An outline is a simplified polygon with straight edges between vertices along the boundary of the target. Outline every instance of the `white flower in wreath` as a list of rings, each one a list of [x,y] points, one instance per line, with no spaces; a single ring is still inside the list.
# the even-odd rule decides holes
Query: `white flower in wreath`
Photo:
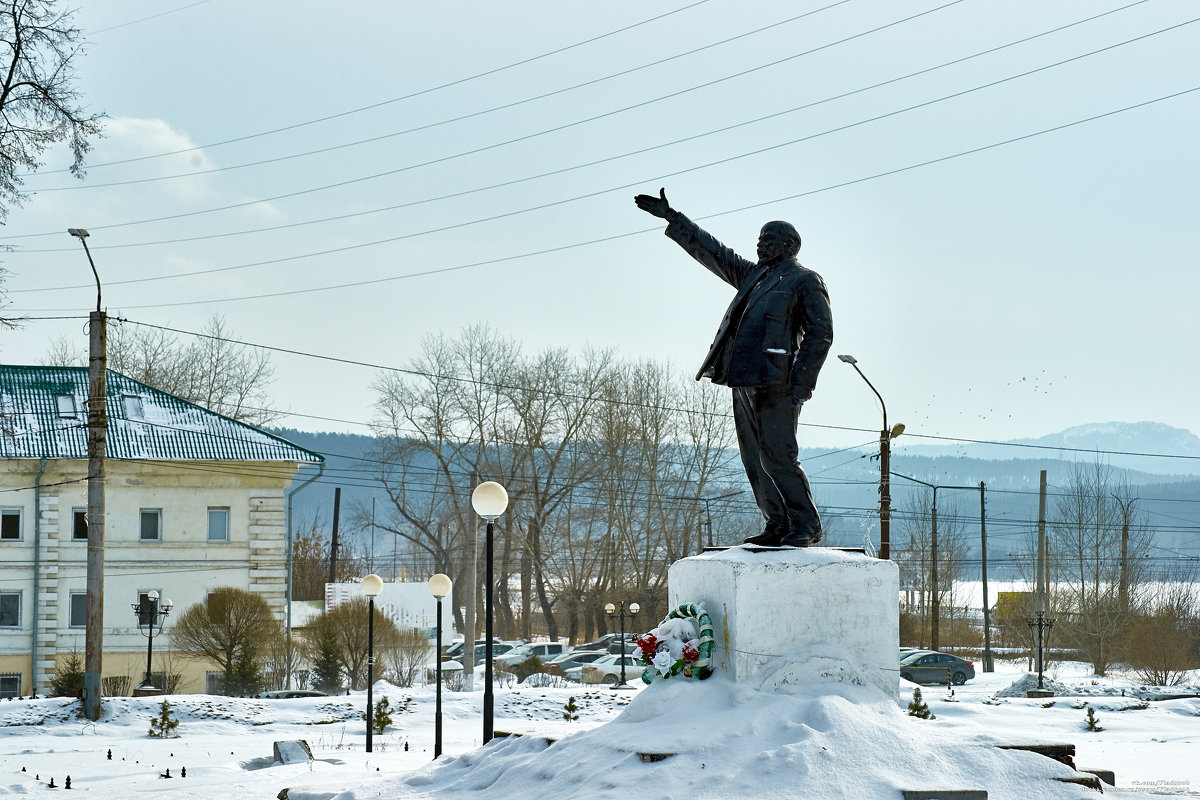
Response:
[[[670,674],[676,660],[671,655],[669,651],[665,650],[659,650],[656,654],[651,664],[660,675],[666,676]]]

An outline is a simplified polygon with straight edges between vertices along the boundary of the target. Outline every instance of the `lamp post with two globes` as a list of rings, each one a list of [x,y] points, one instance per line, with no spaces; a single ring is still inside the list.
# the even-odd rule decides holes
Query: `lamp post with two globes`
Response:
[[[140,694],[158,693],[159,689],[152,684],[152,657],[153,639],[156,633],[161,633],[166,618],[169,614],[173,607],[173,602],[168,599],[159,604],[160,594],[156,591],[151,591],[141,597],[139,603],[131,604],[137,615],[139,629],[145,625],[148,640],[146,670],[143,683],[134,690]]]
[[[471,503],[476,513],[487,521],[486,530],[486,575],[485,600],[485,679],[483,711],[483,744],[487,744],[493,737],[494,713],[494,698],[492,677],[493,669],[493,545],[495,519],[504,513],[508,505],[508,493],[502,485],[494,481],[488,481],[478,485],[472,492]]]
[[[375,597],[379,595],[383,588],[383,582],[380,576],[372,573],[363,578],[361,582],[362,593],[367,596],[369,603],[368,638],[367,682],[366,739],[366,752],[372,752],[374,723],[373,692],[373,671],[374,657],[373,653],[374,603]]]
[[[438,758],[442,752],[442,598],[450,594],[452,587],[452,581],[447,575],[439,573],[432,576],[428,582],[428,588],[430,592],[436,599],[436,629],[437,633],[435,653],[436,665],[436,694],[434,759]]]
[[[619,608],[611,603],[607,603],[604,608],[606,614],[610,617],[619,616],[621,647],[620,653],[621,661],[620,681],[612,689],[629,688],[626,679],[626,651],[625,622],[627,614],[631,618],[640,612],[640,607],[639,603],[631,603],[627,606],[625,601],[621,601]]]

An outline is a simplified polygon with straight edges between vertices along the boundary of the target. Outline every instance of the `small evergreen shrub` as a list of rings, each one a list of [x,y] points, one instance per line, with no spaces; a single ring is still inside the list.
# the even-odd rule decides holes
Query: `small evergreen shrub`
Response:
[[[1085,730],[1091,732],[1099,732],[1103,730],[1103,727],[1097,724],[1099,720],[1095,715],[1094,709],[1088,705],[1085,720]]]
[[[913,699],[908,705],[908,715],[923,719],[933,719],[936,717],[930,711],[927,704],[923,701],[920,689],[916,688],[913,693]]]
[[[578,708],[574,696],[570,696],[567,702],[564,706],[563,717],[566,721],[578,721],[579,717],[578,712]]]
[[[62,662],[56,665],[55,671],[51,685],[51,695],[57,697],[79,697],[84,685],[84,665],[82,656],[75,650],[66,655]]]
[[[164,699],[162,702],[159,716],[151,719],[149,732],[149,736],[160,738],[176,738],[180,735],[174,731],[179,725],[179,720],[174,717],[168,701]]]
[[[382,735],[387,727],[392,724],[393,720],[390,714],[391,709],[389,699],[385,696],[378,701],[375,705],[372,719],[370,720],[373,732],[377,735]],[[363,714],[364,721],[366,718],[366,711]]]

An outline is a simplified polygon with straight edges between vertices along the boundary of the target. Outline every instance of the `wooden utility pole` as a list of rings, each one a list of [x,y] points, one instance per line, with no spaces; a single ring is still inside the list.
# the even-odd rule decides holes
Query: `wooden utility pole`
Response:
[[[88,467],[87,498],[88,539],[86,565],[85,641],[84,712],[87,719],[97,721],[101,713],[102,685],[105,494],[104,490],[107,429],[106,334],[106,314],[102,311],[100,280],[86,242],[88,231],[80,228],[70,228],[67,233],[81,240],[96,280],[97,290],[96,310],[89,315]]]
[[[931,621],[930,649],[935,651],[939,649],[940,594],[939,587],[938,559],[937,518],[937,492],[938,488],[935,484],[932,488],[933,497],[931,513],[931,601],[930,605]]]

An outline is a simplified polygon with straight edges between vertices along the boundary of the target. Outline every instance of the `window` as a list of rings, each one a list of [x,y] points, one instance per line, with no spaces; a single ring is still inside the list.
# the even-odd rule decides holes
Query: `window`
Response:
[[[208,512],[208,542],[228,542],[230,537],[229,524],[230,508],[209,507]]]
[[[72,509],[72,520],[73,524],[72,533],[72,540],[77,541],[86,541],[88,537],[88,526],[86,509],[77,507]]]
[[[61,395],[56,395],[55,398],[57,413],[60,418],[77,418],[77,408],[74,396],[66,393]]]
[[[140,397],[136,395],[122,395],[122,402],[126,417],[130,419],[143,419],[144,417],[142,401]]]
[[[22,538],[21,525],[21,509],[17,508],[8,508],[0,510],[0,540],[11,541],[19,540]]]
[[[6,698],[21,697],[21,674],[4,674],[0,676],[0,697]]]
[[[158,607],[149,597],[151,591],[156,591],[159,596],[159,602],[161,602],[162,594],[160,590],[149,590],[138,593],[138,623],[139,627],[144,627],[153,625],[157,625],[159,616],[156,612]]]
[[[19,592],[0,592],[0,628],[20,628],[21,596]]]
[[[71,592],[70,597],[69,622],[70,627],[75,628],[81,628],[86,627],[86,592]]]
[[[161,539],[162,529],[162,510],[155,508],[144,508],[140,510],[140,539],[143,541],[157,541]]]

